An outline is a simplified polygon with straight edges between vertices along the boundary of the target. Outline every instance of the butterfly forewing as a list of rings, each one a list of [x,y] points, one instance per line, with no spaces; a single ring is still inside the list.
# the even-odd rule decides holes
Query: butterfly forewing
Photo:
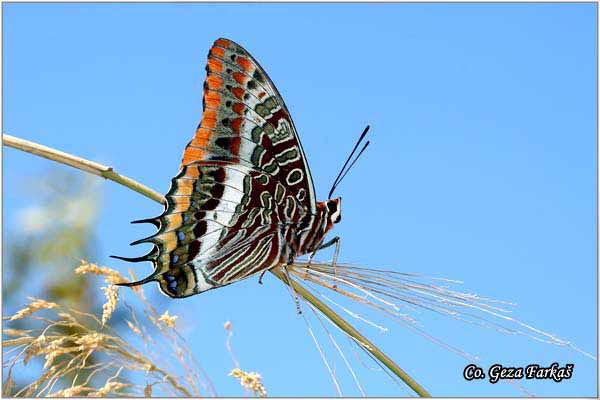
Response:
[[[134,243],[150,242],[156,245],[144,259],[154,261],[155,273],[139,283],[157,280],[163,292],[172,297],[185,297],[234,282],[278,265],[286,256],[286,244],[291,241],[292,229],[306,214],[314,214],[316,205],[311,175],[291,117],[279,93],[260,65],[240,46],[226,39],[217,39],[209,52],[206,78],[203,91],[203,116],[194,136],[185,149],[179,174],[173,178],[171,187],[166,196],[167,204],[163,215],[145,222],[154,222],[160,228],[155,235]]]
[[[309,210],[314,214],[316,203],[311,175],[297,134],[288,110],[274,85],[259,64],[240,46],[226,39],[217,39],[208,54],[207,77],[204,84],[202,120],[194,138],[188,145],[184,153],[182,165],[201,159],[229,160],[251,165],[267,173],[275,176],[292,191]]]

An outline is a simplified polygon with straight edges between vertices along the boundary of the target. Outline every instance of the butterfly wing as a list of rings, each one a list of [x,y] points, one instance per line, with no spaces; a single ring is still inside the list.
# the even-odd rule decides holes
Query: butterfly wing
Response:
[[[203,116],[194,138],[187,146],[183,156],[182,166],[194,161],[206,159],[227,160],[244,164],[248,164],[274,176],[288,187],[311,213],[315,213],[316,201],[312,179],[300,141],[289,112],[276,88],[264,70],[248,52],[236,43],[226,39],[217,39],[208,53],[207,73],[203,93]]]
[[[136,222],[151,222],[158,227],[158,233],[132,244],[148,242],[154,244],[152,251],[145,256],[127,261],[152,261],[156,270],[147,278],[129,285],[158,281],[163,292],[172,297],[185,297],[231,283],[275,266],[286,256],[286,245],[291,239],[291,227],[295,225],[308,213],[314,214],[316,206],[313,183],[298,136],[289,113],[276,88],[259,64],[240,46],[226,39],[218,39],[209,52],[206,78],[203,93],[203,115],[194,137],[185,148],[179,174],[173,178],[171,187],[166,196],[167,204],[161,217]]]

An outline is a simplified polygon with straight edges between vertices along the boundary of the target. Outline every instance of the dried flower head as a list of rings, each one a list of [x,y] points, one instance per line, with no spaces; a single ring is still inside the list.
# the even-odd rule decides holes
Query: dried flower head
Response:
[[[3,330],[3,334],[9,336],[21,336],[28,337],[31,330],[14,329],[8,328],[4,328]]]
[[[94,391],[88,394],[88,397],[107,397],[108,394],[114,394],[119,391],[129,386],[129,385],[121,382],[113,381],[107,381],[104,386],[97,391]]]
[[[38,337],[31,341],[28,347],[26,348],[23,361],[24,365],[28,365],[27,364],[31,358],[39,354],[42,354],[46,344],[47,344],[47,338],[44,334],[40,334]]]
[[[104,276],[107,282],[113,284],[125,282],[128,282],[129,280],[117,271],[107,267],[100,267],[95,264],[86,262],[85,260],[81,260],[81,265],[75,269],[75,273],[79,275],[92,274],[100,276]]]
[[[265,388],[261,381],[261,377],[258,373],[254,372],[245,372],[238,368],[235,368],[228,374],[238,379],[243,387],[252,391],[260,397],[266,397],[267,393]]]
[[[94,350],[100,346],[105,340],[107,336],[97,332],[93,332],[88,334],[83,335],[75,339],[74,342],[79,345],[79,351],[90,350]]]
[[[109,320],[116,308],[118,301],[118,286],[110,285],[110,286],[101,288],[103,291],[107,300],[103,306],[102,323],[103,327],[108,320]]]
[[[167,326],[171,328],[175,328],[175,322],[178,318],[178,316],[170,316],[168,310],[157,319],[162,322]]]
[[[49,395],[49,397],[77,397],[81,396],[84,392],[88,391],[89,389],[82,385],[76,385],[78,386],[73,386],[56,392]]]
[[[30,315],[35,312],[44,309],[54,309],[59,307],[58,304],[40,299],[29,297],[30,301],[29,305],[23,309],[20,310],[15,314],[8,319],[11,321],[18,320]]]
[[[45,353],[45,360],[44,369],[49,368],[53,363],[55,358],[63,354],[71,352],[72,348],[65,346],[64,344],[68,337],[64,336],[52,340],[46,345],[40,349],[40,353]]]

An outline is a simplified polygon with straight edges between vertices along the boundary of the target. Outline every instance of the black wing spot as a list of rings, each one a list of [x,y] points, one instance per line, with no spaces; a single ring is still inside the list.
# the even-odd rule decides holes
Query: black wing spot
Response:
[[[206,221],[204,220],[202,221],[201,221],[194,227],[193,231],[196,238],[203,236],[205,234],[206,234],[208,226]]]
[[[220,137],[215,140],[215,144],[219,147],[223,149],[228,150],[231,148],[231,139],[226,137]]]
[[[219,200],[212,198],[208,200],[201,206],[202,210],[213,210],[217,208],[219,204]]]
[[[222,183],[225,179],[226,175],[225,170],[224,168],[219,168],[212,171],[211,172],[210,170],[209,175],[214,178],[215,181]]]
[[[192,260],[193,259],[198,255],[200,248],[200,241],[193,241],[188,247],[188,260]]]
[[[255,70],[253,74],[253,78],[257,80],[262,83],[266,82],[265,81],[263,75],[257,70]]]

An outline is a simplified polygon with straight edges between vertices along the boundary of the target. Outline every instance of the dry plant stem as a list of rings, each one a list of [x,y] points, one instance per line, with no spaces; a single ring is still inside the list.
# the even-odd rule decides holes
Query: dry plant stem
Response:
[[[145,196],[163,204],[165,200],[161,194],[129,178],[116,173],[113,168],[66,153],[29,141],[12,136],[4,133],[2,139],[4,145],[46,158],[84,171],[116,182]]]
[[[329,307],[323,303],[304,287],[293,280],[290,283],[279,267],[271,270],[274,275],[287,284],[293,286],[297,293],[313,305],[333,322],[337,326],[353,338],[376,358],[380,361],[420,396],[423,397],[430,397],[430,394],[411,377],[391,359],[384,353],[380,350],[359,332],[350,324],[342,318]]]
[[[161,194],[129,178],[117,173],[110,167],[81,158],[32,142],[9,135],[3,134],[3,144],[14,148],[74,167],[116,182],[164,205],[166,200]],[[319,300],[306,289],[295,281],[288,282],[284,273],[279,268],[275,268],[270,271],[286,284],[290,285],[307,301],[313,305],[341,329],[352,337],[403,381],[421,397],[430,397],[430,394],[385,354],[330,308]]]

